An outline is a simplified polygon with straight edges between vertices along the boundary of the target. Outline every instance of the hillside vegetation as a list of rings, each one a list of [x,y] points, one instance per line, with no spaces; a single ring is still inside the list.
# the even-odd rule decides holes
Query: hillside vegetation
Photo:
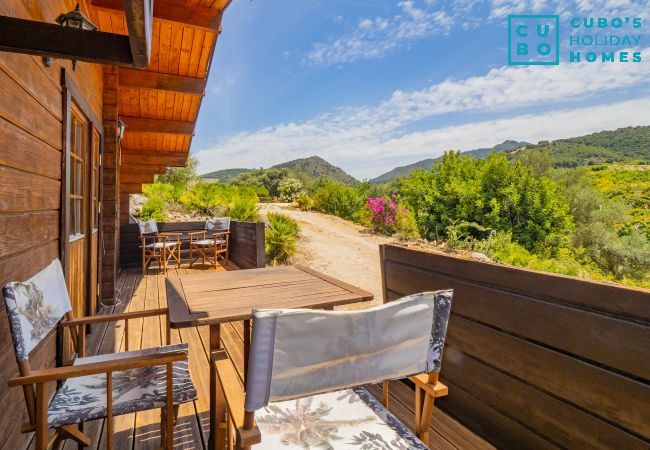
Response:
[[[369,181],[372,183],[378,184],[387,182],[395,178],[408,176],[417,169],[422,169],[427,170],[441,161],[441,157],[425,159],[408,165],[397,167]],[[483,148],[462,152],[461,155],[479,158],[483,158],[494,152],[498,153],[518,148],[529,144],[525,142],[520,142],[511,140],[507,140],[491,148]]]
[[[201,178],[213,180],[224,183],[229,181],[232,179],[237,177],[243,173],[251,171],[253,169],[239,168],[235,168],[231,169],[225,169],[211,172],[201,175]]]
[[[245,174],[253,172],[259,173],[266,170],[277,169],[286,169],[292,172],[303,174],[306,177],[313,179],[318,179],[322,178],[350,185],[353,185],[359,182],[355,178],[348,174],[340,168],[333,165],[319,156],[311,156],[311,157],[293,160],[272,166],[270,169],[244,169],[240,168],[219,170],[201,175],[202,178],[216,180],[222,182],[228,182]]]

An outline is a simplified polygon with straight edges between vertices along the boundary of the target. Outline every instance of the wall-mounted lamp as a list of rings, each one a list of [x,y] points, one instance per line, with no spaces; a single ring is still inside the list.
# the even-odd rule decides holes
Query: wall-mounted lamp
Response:
[[[125,131],[127,127],[125,123],[118,116],[117,126],[118,124],[117,136],[118,144],[122,142],[121,141],[124,135]]]
[[[63,27],[74,28],[82,30],[96,31],[97,27],[81,12],[79,4],[77,2],[75,9],[67,13],[59,15],[55,20],[58,23]],[[43,57],[43,62],[46,67],[51,67],[54,58],[45,56],[47,57]],[[73,58],[72,63],[72,67],[75,71],[77,61]]]

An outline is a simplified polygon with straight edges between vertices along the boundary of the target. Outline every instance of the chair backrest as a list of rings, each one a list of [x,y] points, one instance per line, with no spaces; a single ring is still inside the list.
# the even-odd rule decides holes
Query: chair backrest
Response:
[[[64,315],[71,311],[71,305],[60,260],[56,259],[36,275],[25,282],[10,282],[3,289],[5,301],[16,357],[19,363],[27,361],[29,354],[50,331],[55,328]]]
[[[151,219],[146,221],[142,221],[138,220],[139,229],[140,231],[140,235],[147,235],[154,234],[158,233],[158,229],[156,220],[155,219]]]
[[[231,217],[222,217],[219,218],[206,219],[205,229],[211,231],[229,231],[230,227]]]
[[[403,378],[413,374],[439,372],[452,298],[452,290],[416,294],[376,307],[360,311],[325,311],[305,309],[263,310],[254,311],[254,322],[248,370],[245,409],[251,412],[265,406],[270,402],[286,400],[385,380]]]

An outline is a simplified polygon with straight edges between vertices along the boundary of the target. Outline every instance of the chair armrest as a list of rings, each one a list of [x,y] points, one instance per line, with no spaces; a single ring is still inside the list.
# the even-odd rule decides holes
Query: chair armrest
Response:
[[[237,437],[237,441],[240,447],[246,447],[257,444],[261,442],[261,434],[257,426],[250,419],[254,413],[245,411],[245,397],[244,390],[233,363],[229,359],[225,350],[220,350],[212,353],[212,360],[217,376],[219,384],[224,395],[227,409],[236,431]]]
[[[29,385],[78,377],[153,366],[163,365],[174,362],[187,360],[187,354],[183,351],[174,351],[160,354],[140,355],[135,357],[110,359],[105,361],[71,366],[58,367],[32,371],[29,375],[14,378],[8,381],[9,387]]]
[[[213,238],[214,237],[221,236],[228,236],[230,233],[230,231],[224,231],[220,232],[212,233]]]
[[[161,308],[159,309],[155,309],[114,314],[90,316],[61,321],[61,326],[68,327],[77,326],[85,324],[87,325],[125,320],[164,315],[168,315],[168,308]]]
[[[429,378],[428,374],[423,373],[423,374],[416,375],[409,377],[409,380],[413,382],[416,386],[422,389],[427,393],[434,397],[434,398],[441,397],[448,395],[448,387],[439,381],[434,384],[429,382]]]
[[[204,230],[200,231],[194,231],[188,232],[189,237],[190,236],[193,236],[199,234],[204,234],[207,232]]]

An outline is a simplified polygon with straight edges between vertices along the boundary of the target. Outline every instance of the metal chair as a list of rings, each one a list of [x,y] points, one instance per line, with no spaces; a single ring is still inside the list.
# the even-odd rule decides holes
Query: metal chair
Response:
[[[207,261],[217,269],[219,258],[221,258],[227,266],[229,259],[229,247],[230,225],[231,220],[228,216],[223,218],[207,219],[204,230],[189,233],[190,241],[190,267],[192,268],[195,261],[202,260],[204,265]],[[209,233],[210,237],[206,237]],[[198,253],[198,256],[193,256]]]
[[[438,291],[418,294],[363,311],[268,310],[254,312],[254,323],[245,394],[235,368],[223,350],[212,354],[214,367],[218,376],[217,398],[224,398],[231,432],[226,445],[248,450],[252,445],[256,449],[348,448],[425,449],[435,398],[447,395],[447,387],[438,381],[447,325],[451,307],[452,291]],[[416,435],[387,410],[388,394],[385,380],[409,377],[416,385]],[[361,386],[384,381],[383,405]]]
[[[179,405],[198,398],[189,373],[187,344],[169,345],[162,347],[129,351],[128,331],[124,332],[126,352],[85,357],[85,343],[86,327],[93,324],[124,320],[127,331],[129,320],[167,314],[167,309],[160,309],[109,315],[74,318],[60,262],[55,260],[30,280],[6,284],[3,291],[20,376],[9,380],[9,386],[22,387],[30,421],[22,425],[22,432],[35,432],[35,450],[57,447],[65,439],[72,439],[82,446],[91,446],[91,439],[83,431],[83,422],[106,418],[107,448],[113,449],[113,416],[161,407],[161,440],[164,447],[171,450],[173,443],[173,428]],[[29,358],[30,352],[57,327],[67,329],[77,356],[60,367],[31,370]],[[49,403],[50,391],[46,387],[56,383],[60,385]],[[169,322],[167,318],[166,343],[170,342]],[[48,439],[48,428],[55,428],[54,434]]]

